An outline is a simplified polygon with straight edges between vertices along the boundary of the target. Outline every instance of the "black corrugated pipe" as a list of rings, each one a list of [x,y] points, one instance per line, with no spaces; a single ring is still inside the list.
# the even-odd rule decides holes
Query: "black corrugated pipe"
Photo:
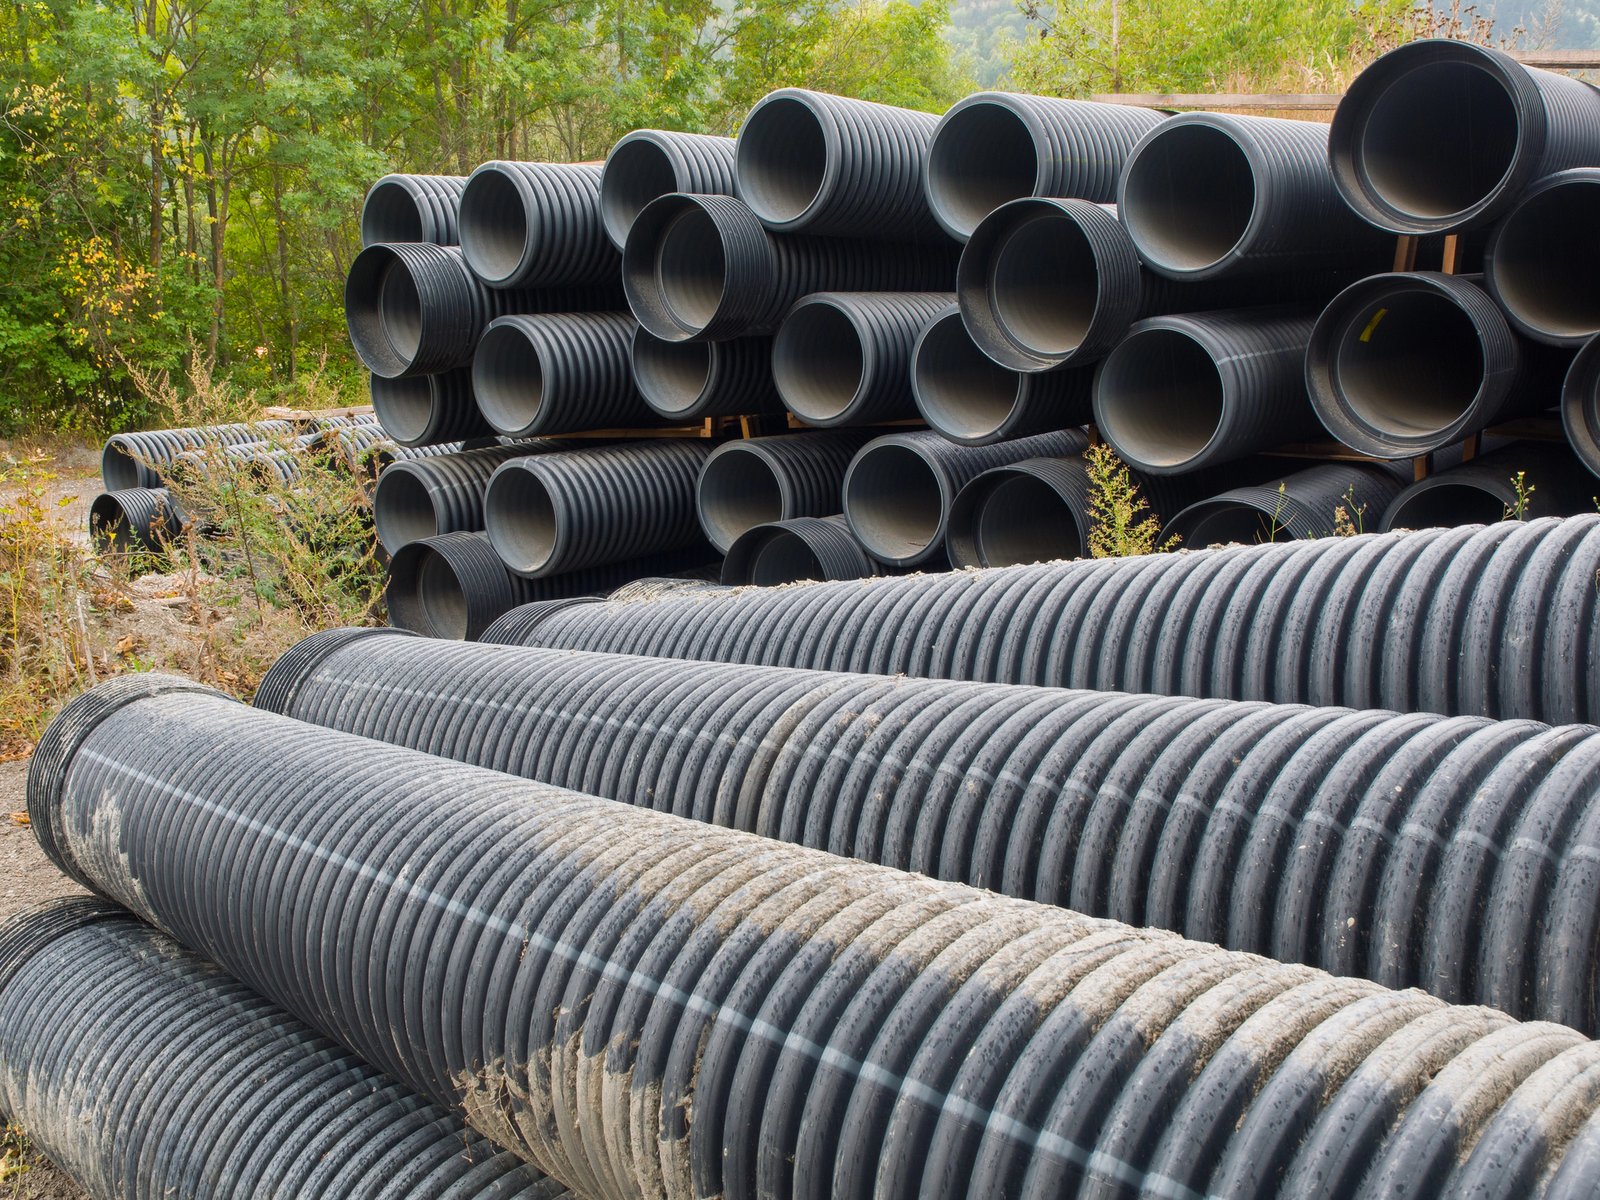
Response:
[[[1375,226],[1397,233],[1440,233],[1487,224],[1506,212],[1533,181],[1560,170],[1600,162],[1600,93],[1579,79],[1523,66],[1505,52],[1459,40],[1433,39],[1413,42],[1391,51],[1363,70],[1346,90],[1332,121],[1327,149],[1339,191],[1353,210]]]
[[[1179,474],[1231,461],[1296,440],[1318,436],[1322,431],[1306,390],[1306,348],[1317,318],[1312,310],[1271,308],[1157,316],[1138,322],[1094,372],[1093,419],[1104,438],[1129,465],[1152,474]]]
[[[929,209],[922,182],[924,163],[938,119],[933,114],[797,88],[783,88],[768,94],[751,109],[738,134],[735,162],[736,193],[768,229],[782,233],[914,241],[943,242]]]
[[[726,586],[772,586],[810,580],[837,580],[872,577],[880,572],[878,566],[855,540],[842,514],[819,518],[805,517],[759,524],[743,531],[728,548],[720,580]]]
[[[105,490],[113,492],[136,488],[156,488],[161,486],[160,468],[170,463],[182,452],[212,445],[228,445],[294,434],[294,424],[280,419],[258,422],[113,434],[104,444],[100,460],[101,474]]]
[[[515,574],[539,579],[585,567],[624,561],[646,555],[705,545],[696,516],[696,479],[712,448],[705,440],[666,439],[513,458],[494,471],[483,500],[487,537],[506,566]]]
[[[1511,444],[1433,474],[1404,488],[1383,512],[1381,531],[1492,523],[1500,520],[1569,515],[1595,510],[1595,479],[1567,444],[1523,441]]]
[[[841,488],[852,457],[872,436],[869,431],[833,430],[822,432],[796,433],[730,441],[718,447],[702,466],[696,488],[696,505],[700,524],[711,544],[724,554],[741,534],[756,525],[801,517],[822,517],[836,512],[840,506]]]
[[[793,303],[807,294],[830,291],[949,291],[953,285],[958,255],[955,245],[913,246],[874,241],[773,235],[764,228],[749,207],[734,197],[674,194],[654,200],[642,210],[631,227],[624,252],[622,281],[629,307],[643,327],[666,341],[723,340],[775,332]]]
[[[478,166],[468,178],[459,203],[460,242],[466,264],[477,278],[494,289],[565,287],[613,282],[618,268],[618,255],[606,234],[600,211],[601,166],[590,164],[564,164],[491,161]],[[508,307],[500,312],[538,311]]]
[[[1080,1187],[1186,1195],[1392,1194],[1592,1196],[1600,1177],[1593,1154],[1600,1049],[1572,1030],[1347,979],[578,794],[297,722],[212,695],[151,695],[148,678],[113,681],[70,706],[28,780],[31,826],[58,864],[339,1039],[373,1066],[463,1115],[534,1166],[585,1195],[658,1196],[1078,1195]],[[1530,872],[1551,869],[1524,849]]]
[[[1524,335],[1551,344],[1575,348],[1600,331],[1600,291],[1594,284],[1600,276],[1600,253],[1586,235],[1600,224],[1600,169],[1578,168],[1551,175],[1532,185],[1491,233],[1484,256],[1484,282],[1514,327]]]
[[[1563,425],[1569,444],[1587,468],[1600,477],[1600,334],[1586,342],[1575,357],[1564,379],[1561,395],[1561,412]]]
[[[483,497],[495,469],[506,461],[550,448],[547,444],[521,443],[486,447],[449,454],[398,459],[382,469],[373,498],[373,515],[379,541],[391,554],[409,542],[440,534],[483,529]]]
[[[469,1129],[457,1115],[385,1077],[349,1052],[140,920],[100,900],[73,897],[24,911],[0,925],[0,1110],[96,1200],[127,1200],[158,1196],[385,1197],[402,1200],[556,1200],[569,1192]]]
[[[410,542],[393,553],[384,589],[391,626],[432,637],[455,640],[475,640],[498,618],[518,606],[541,600],[600,594],[636,578],[700,566],[707,560],[705,549],[678,552],[583,569],[548,578],[530,579],[510,573],[482,532],[457,532]]]
[[[640,128],[627,134],[614,145],[604,164],[599,189],[600,212],[607,236],[619,251],[624,247],[629,229],[637,215],[649,202],[663,195],[678,193],[731,195],[735,193],[735,140],[729,137]]]
[[[892,566],[912,566],[933,560],[942,549],[950,510],[960,489],[970,479],[991,468],[1036,457],[1058,456],[1084,450],[1088,440],[1080,430],[1064,430],[982,447],[954,445],[938,433],[925,431],[883,435],[866,444],[851,461],[843,483],[844,514],[856,539],[872,557]]]
[[[1162,527],[1161,541],[1194,548],[1233,543],[1248,544],[1334,536],[1380,529],[1383,515],[1402,489],[1403,481],[1397,471],[1375,463],[1322,463],[1285,476],[1276,482],[1233,489],[1194,503],[1171,516]]]
[[[183,521],[176,503],[165,487],[159,488],[132,488],[100,493],[91,503],[89,521],[90,538],[99,553],[125,552],[131,549],[159,551],[182,533]]]
[[[360,360],[373,374],[386,378],[440,373],[469,364],[483,330],[494,318],[509,313],[608,311],[623,307],[614,282],[585,288],[494,289],[473,277],[460,248],[417,244],[379,244],[365,248],[352,262],[345,289],[345,310],[349,337]]]
[[[1320,421],[1340,442],[1361,453],[1387,458],[1414,456],[1450,445],[1507,417],[1532,413],[1553,406],[1558,395],[1557,353],[1521,342],[1476,278],[1413,271],[1378,275],[1349,286],[1319,316],[1305,358],[1306,385]]]
[[[466,176],[409,174],[389,174],[378,179],[367,192],[362,207],[360,223],[362,247],[378,244],[421,242],[455,246],[459,241],[457,217]]]
[[[636,326],[630,348],[630,367],[634,384],[653,413],[672,421],[697,420],[712,416],[739,415],[777,415],[785,411],[772,377],[772,339],[768,337],[746,337],[723,342],[671,342],[659,338],[641,326]]]
[[[629,358],[635,323],[626,313],[577,313],[530,316],[511,315],[498,318],[485,329],[472,365],[472,381],[480,411],[490,425],[504,435],[517,437],[660,424],[658,416],[646,406],[633,382]]]
[[[1198,280],[1230,275],[1288,275],[1320,270],[1379,270],[1392,259],[1393,245],[1349,210],[1341,198],[1328,165],[1328,126],[1318,122],[1194,111],[1172,117],[1147,133],[1128,159],[1118,186],[1119,215],[1142,260],[1154,271],[1175,279]]]
[[[1066,457],[1029,459],[991,469],[971,479],[958,493],[947,520],[945,547],[953,567],[994,567],[1086,557],[1090,554],[1090,539],[1095,520],[1091,497],[1093,488],[1081,454]],[[1148,516],[1162,522],[1199,497],[1217,476],[1210,472],[1180,476],[1156,476],[1128,470],[1146,505],[1137,519]]]
[[[1168,115],[1160,111],[1125,105],[989,91],[969,95],[947,111],[937,125],[926,161],[924,188],[934,217],[950,236],[964,242],[994,209],[1022,197],[1061,197],[1104,203],[1114,201],[1119,174],[1134,145]]]
[[[1591,876],[1580,827],[1599,820],[1600,729],[1421,715],[947,682],[518,648],[463,647],[372,630],[335,630],[303,641],[266,674],[257,703],[300,720],[665,812],[1130,923],[1402,987],[1423,986],[1448,1000],[1497,1005],[1520,1017],[1563,1021],[1591,1035],[1600,1029],[1593,909],[1556,899]],[[1565,862],[1565,879],[1528,889],[1523,871],[1545,846],[1516,846],[1538,811],[1573,814],[1548,854]],[[1486,937],[1462,928],[1463,911],[1498,913]],[[1518,973],[1533,961],[1562,963],[1553,976]],[[1509,947],[1495,936],[1532,932],[1533,945]],[[604,739],[605,755],[562,753]],[[1473,844],[1473,855],[1443,853],[1444,844]]]
[[[636,605],[586,604],[527,625],[522,637],[545,647],[1067,687],[1575,722],[1600,719],[1600,679],[1582,648],[1600,636],[1600,514],[1471,528],[1329,538],[1229,548],[771,589],[732,589],[681,603],[672,597]],[[1361,520],[1376,525],[1379,508],[1373,505]]]
[[[967,446],[981,446],[1087,423],[1092,417],[1094,372],[1086,367],[1025,375],[1000,365],[983,353],[971,337],[955,304],[949,304],[932,317],[918,335],[911,354],[910,383],[919,413],[943,438]]]
[[[471,367],[462,367],[445,373],[390,379],[370,375],[370,394],[384,433],[399,446],[423,446],[491,435],[495,432],[480,413],[473,390]]]
[[[785,407],[808,425],[824,428],[916,417],[918,411],[910,383],[911,355],[922,327],[954,301],[950,293],[828,292],[805,296],[787,313],[772,345],[770,372]]]

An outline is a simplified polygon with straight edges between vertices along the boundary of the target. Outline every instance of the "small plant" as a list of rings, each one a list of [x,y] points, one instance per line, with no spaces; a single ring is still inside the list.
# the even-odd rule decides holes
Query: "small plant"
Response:
[[[1280,534],[1286,531],[1288,527],[1281,519],[1287,508],[1286,482],[1280,480],[1276,488],[1278,499],[1267,523],[1267,542],[1274,543],[1278,541]]]
[[[1336,505],[1333,511],[1333,535],[1337,537],[1352,537],[1361,535],[1364,531],[1364,516],[1368,505],[1356,502],[1353,483],[1342,496],[1343,503]]]
[[[1089,513],[1090,517],[1089,552],[1094,558],[1147,555],[1157,549],[1160,527],[1157,516],[1151,512],[1126,466],[1108,444],[1095,443],[1084,452],[1085,467],[1089,478]]]
[[[1509,505],[1505,506],[1503,520],[1524,520],[1530,510],[1532,498],[1536,490],[1535,485],[1527,482],[1524,471],[1519,470],[1510,480],[1514,496],[1513,502]]]

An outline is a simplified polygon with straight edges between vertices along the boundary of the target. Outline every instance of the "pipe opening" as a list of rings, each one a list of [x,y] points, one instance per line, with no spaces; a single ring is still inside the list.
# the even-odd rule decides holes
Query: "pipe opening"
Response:
[[[784,322],[773,344],[772,365],[773,379],[787,406],[800,417],[812,420],[831,420],[843,415],[858,398],[864,382],[865,357],[860,334],[845,314],[830,304],[812,303],[796,307]]]
[[[465,641],[469,628],[468,603],[461,580],[444,556],[435,552],[425,554],[418,572],[416,594],[427,627],[434,637]]]
[[[374,375],[370,381],[370,395],[374,410],[385,432],[401,441],[412,441],[425,435],[434,416],[434,387],[432,377],[427,376],[387,379]]]
[[[805,580],[822,581],[827,575],[818,557],[801,538],[786,532],[777,532],[764,543],[755,554],[749,570],[750,583],[759,586],[773,586]]]
[[[508,468],[497,471],[491,479],[485,498],[486,522],[491,543],[504,562],[515,571],[533,572],[547,565],[555,551],[558,533],[558,524],[554,504],[545,483],[531,472],[520,468]]]
[[[1211,443],[1221,423],[1224,409],[1224,385],[1215,361],[1197,341],[1181,331],[1157,328],[1140,331],[1128,337],[1104,362],[1096,382],[1096,416],[1103,434],[1123,456],[1144,467],[1178,467],[1194,459]]]
[[[1244,149],[1223,130],[1201,124],[1170,124],[1152,137],[1126,166],[1120,212],[1127,230],[1149,261],[1169,270],[1201,270],[1224,260],[1242,240],[1251,222],[1257,198],[1254,174]]]
[[[528,220],[521,194],[511,176],[500,170],[481,170],[472,176],[462,195],[457,220],[461,248],[473,270],[487,280],[496,282],[512,278],[521,266],[529,240]]]
[[[1467,211],[1486,199],[1509,173],[1515,160],[1521,133],[1516,103],[1504,83],[1479,65],[1460,61],[1439,62],[1413,68],[1376,93],[1356,133],[1356,169],[1373,194],[1395,211],[1418,218],[1441,219]]]
[[[1551,337],[1582,338],[1600,331],[1600,242],[1591,235],[1600,222],[1600,183],[1585,181],[1555,186],[1525,201],[1502,227],[1494,252],[1494,280],[1501,302],[1530,328]]]
[[[1026,123],[1017,113],[998,103],[975,104],[947,117],[930,146],[927,174],[929,199],[947,223],[968,236],[989,213],[1008,201],[1033,195],[1038,184],[1040,169],[1038,152]]]
[[[691,409],[705,393],[710,384],[714,343],[668,342],[641,328],[636,332],[632,345],[632,369],[636,386],[654,409],[667,412],[681,412]]]
[[[541,357],[533,341],[515,324],[489,327],[479,342],[473,365],[473,387],[482,416],[496,429],[509,434],[521,433],[531,427],[538,418],[542,406],[543,374]]]
[[[757,453],[741,449],[719,453],[707,460],[698,484],[698,500],[702,522],[711,542],[724,551],[741,534],[754,526],[785,519],[783,491],[774,471]]]
[[[725,292],[727,265],[720,234],[713,219],[700,208],[690,208],[672,217],[663,231],[657,244],[654,264],[655,284],[662,304],[681,326],[695,331],[706,327],[716,316]]]
[[[1388,294],[1353,311],[1340,330],[1330,366],[1333,390],[1348,413],[1383,433],[1404,437],[1433,434],[1454,424],[1470,409],[1483,387],[1485,371],[1481,341],[1470,316],[1447,297],[1430,292],[1413,291]]]
[[[392,553],[408,543],[434,536],[440,532],[431,490],[423,480],[409,471],[386,471],[380,477],[374,500],[374,521],[381,543]]]
[[[1385,520],[1385,529],[1418,529],[1476,524],[1494,524],[1506,518],[1506,504],[1503,498],[1480,485],[1442,482],[1435,486],[1418,489],[1398,503]]]
[[[1099,268],[1091,245],[1078,223],[1056,214],[1029,217],[1004,237],[993,258],[988,285],[991,309],[995,318],[1017,345],[1044,356],[1068,354],[1080,347],[1092,324],[1099,301]]]
[[[93,500],[90,510],[90,526],[93,544],[98,551],[105,552],[112,550],[126,551],[132,547],[135,541],[131,522],[123,505],[113,495],[101,494]]]
[[[1182,532],[1182,546],[1191,549],[1200,549],[1212,545],[1241,544],[1245,545],[1294,540],[1283,515],[1276,516],[1248,505],[1224,502],[1211,511],[1186,524],[1188,528]]]
[[[980,563],[992,567],[1082,558],[1084,550],[1076,524],[1066,504],[1052,487],[1029,475],[1015,474],[1000,480],[980,502],[973,529],[973,541]]]
[[[1018,405],[1022,383],[1021,376],[986,357],[967,332],[959,314],[947,314],[928,327],[917,345],[912,364],[913,385],[921,412],[932,426],[955,437],[976,438],[990,435],[1002,427]]]
[[[416,199],[401,181],[386,179],[374,184],[364,202],[361,215],[361,236],[363,245],[386,243],[421,242],[426,240],[422,216]]]
[[[802,100],[786,97],[766,101],[750,114],[736,146],[736,174],[739,196],[763,220],[788,223],[802,216],[818,199],[825,179],[828,157],[824,131],[818,116]]]
[[[922,554],[940,537],[945,498],[936,473],[920,455],[906,447],[892,443],[875,446],[860,456],[846,480],[845,505],[852,527],[868,553],[886,561],[899,562]]]
[[[618,245],[623,244],[634,220],[645,206],[653,200],[680,191],[672,162],[662,147],[644,138],[618,143],[605,166],[600,191],[600,207],[602,219],[609,236]]]
[[[415,358],[421,344],[423,320],[421,298],[412,274],[397,260],[392,260],[382,272],[378,301],[380,326],[393,354],[408,363]]]
[[[124,490],[140,486],[142,481],[139,463],[125,445],[114,436],[103,447],[100,466],[104,485],[108,491]]]

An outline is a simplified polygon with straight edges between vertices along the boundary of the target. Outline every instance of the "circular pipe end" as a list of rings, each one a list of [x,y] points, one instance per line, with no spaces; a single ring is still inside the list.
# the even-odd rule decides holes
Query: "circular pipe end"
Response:
[[[878,560],[896,566],[911,566],[931,558],[943,543],[947,508],[953,501],[945,476],[921,452],[891,436],[870,442],[851,461],[843,485],[844,512],[851,530],[868,553]]]
[[[463,266],[453,250],[427,244],[376,244],[363,249],[352,262],[345,286],[345,312],[349,336],[360,361],[376,376],[391,378],[444,369],[470,348],[470,343],[456,344],[464,335],[464,329],[444,329],[431,313],[451,312],[450,322],[459,323],[458,311],[471,303]],[[423,288],[430,290],[430,304],[424,305]]]
[[[1515,327],[1529,336],[1554,345],[1577,346],[1600,331],[1600,248],[1591,233],[1600,223],[1600,170],[1578,169],[1550,176],[1536,184],[1494,230],[1485,257],[1485,281]]]
[[[472,385],[481,416],[498,433],[512,437],[523,436],[537,429],[543,409],[544,369],[540,345],[519,318],[500,318],[491,323],[480,338],[472,367]]]
[[[600,184],[600,214],[608,237],[619,250],[625,246],[629,230],[639,213],[653,200],[682,190],[676,166],[668,149],[655,139],[650,130],[636,130],[626,135],[616,143],[605,161]]]
[[[838,172],[837,131],[808,93],[798,89],[782,89],[765,96],[750,112],[738,136],[735,151],[735,173],[738,195],[763,224],[774,230],[791,230],[803,224],[823,199]]]
[[[1081,558],[1087,553],[1077,512],[1056,487],[1026,471],[1009,466],[985,472],[963,488],[950,509],[945,545],[953,566],[986,568]]]
[[[119,491],[145,485],[144,471],[129,443],[120,435],[112,435],[103,446],[100,463],[102,481],[107,491]]]
[[[415,445],[420,443],[436,425],[438,419],[435,377],[424,375],[387,379],[374,374],[370,378],[370,399],[383,431],[400,445]]]
[[[1589,340],[1577,354],[1569,368],[1562,386],[1561,413],[1564,430],[1573,450],[1589,471],[1600,477],[1600,336]]]
[[[1497,523],[1506,518],[1507,507],[1516,501],[1509,482],[1498,486],[1483,480],[1455,480],[1447,473],[1417,482],[1403,490],[1383,514],[1378,532]]]
[[[488,162],[478,167],[468,178],[461,196],[458,215],[460,246],[468,266],[478,278],[491,287],[509,286],[519,278],[530,255],[531,230],[521,184],[511,170],[512,164]]]
[[[771,362],[772,378],[788,410],[815,427],[834,427],[852,420],[862,400],[868,374],[868,343],[848,312],[825,295],[803,298],[789,313],[774,339]]]
[[[952,305],[924,327],[913,350],[911,372],[912,388],[919,411],[932,427],[956,442],[971,443],[992,440],[1003,432],[1021,400],[1022,381],[1019,375],[984,355],[965,328],[959,309]]]
[[[661,415],[674,418],[688,416],[702,403],[712,387],[717,349],[717,343],[666,341],[641,326],[636,329],[630,347],[630,365],[635,386],[651,409]]]
[[[409,470],[403,460],[393,462],[382,470],[373,494],[373,518],[379,541],[392,556],[405,546],[439,534],[440,518],[431,488],[421,477]]]
[[[392,626],[426,636],[450,640],[469,640],[475,633],[475,607],[470,591],[493,587],[497,596],[479,598],[490,606],[507,591],[503,566],[482,535],[468,534],[410,542],[393,553],[385,593]],[[448,548],[440,544],[452,538],[459,544]]]
[[[640,325],[659,338],[672,342],[736,336],[746,302],[765,301],[771,289],[771,254],[764,231],[749,210],[730,197],[675,194],[652,201],[638,215],[630,228],[623,254],[623,284],[629,307]]]
[[[507,568],[519,575],[536,577],[544,573],[565,540],[563,526],[554,500],[546,484],[529,466],[528,460],[514,458],[498,467],[490,479],[484,497],[485,524],[489,541]]]
[[[1151,269],[1174,279],[1203,279],[1226,268],[1249,236],[1257,216],[1258,186],[1252,148],[1217,118],[1195,112],[1172,118],[1148,132],[1131,154],[1119,182],[1119,216],[1140,257]]]
[[[426,224],[416,196],[403,175],[386,175],[375,182],[366,194],[361,211],[360,226],[362,245],[369,246],[381,243],[414,243],[434,240]]]
[[[725,554],[740,535],[750,528],[790,517],[793,502],[782,476],[759,451],[739,442],[729,442],[713,451],[702,467],[696,487],[696,506],[701,526],[708,539],[719,552]]]
[[[935,130],[925,165],[925,190],[930,207],[940,226],[956,240],[966,242],[986,217],[1006,202],[1035,195],[1041,182],[1042,135],[1026,112],[1004,93],[989,92],[966,97],[946,112]]]
[[[1178,474],[1205,457],[1223,423],[1226,390],[1219,367],[1205,347],[1189,334],[1176,328],[1136,327],[1100,365],[1094,381],[1094,418],[1103,437],[1129,466],[1159,474]]]

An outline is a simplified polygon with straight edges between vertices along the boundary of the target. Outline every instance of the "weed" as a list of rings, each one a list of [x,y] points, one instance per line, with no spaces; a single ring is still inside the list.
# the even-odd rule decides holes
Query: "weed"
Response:
[[[1146,555],[1156,550],[1160,526],[1125,465],[1108,444],[1094,443],[1084,451],[1084,459],[1089,481],[1089,552],[1095,558]],[[1170,539],[1165,549],[1176,544],[1176,539]]]
[[[1342,496],[1343,503],[1336,505],[1333,511],[1333,537],[1352,537],[1361,535],[1364,531],[1364,517],[1368,506],[1356,502],[1353,483]]]
[[[1505,506],[1503,520],[1524,520],[1530,510],[1531,500],[1536,490],[1536,486],[1526,481],[1525,472],[1520,470],[1509,480],[1515,495],[1512,504]]]

